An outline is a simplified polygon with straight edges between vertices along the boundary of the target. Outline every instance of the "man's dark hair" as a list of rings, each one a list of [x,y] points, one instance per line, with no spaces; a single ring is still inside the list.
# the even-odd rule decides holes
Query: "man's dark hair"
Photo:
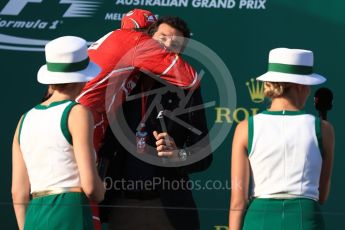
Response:
[[[185,38],[190,38],[190,30],[188,27],[186,22],[182,19],[176,16],[163,16],[158,19],[157,22],[154,23],[149,27],[148,32],[148,33],[151,37],[157,31],[159,26],[164,23],[178,30],[182,33]]]

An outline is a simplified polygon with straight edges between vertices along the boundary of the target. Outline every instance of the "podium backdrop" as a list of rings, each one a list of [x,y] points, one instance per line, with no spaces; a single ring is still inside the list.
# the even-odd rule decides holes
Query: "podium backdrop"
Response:
[[[36,76],[39,67],[45,62],[43,50],[46,42],[59,36],[66,35],[80,36],[91,42],[96,40],[106,33],[119,27],[122,15],[134,8],[142,8],[150,10],[159,16],[168,15],[180,16],[188,22],[192,32],[192,38],[206,46],[218,55],[230,71],[236,91],[236,97],[227,99],[237,105],[233,108],[214,97],[221,97],[215,84],[217,76],[207,72],[202,81],[204,101],[216,100],[216,105],[207,109],[207,120],[210,127],[227,127],[230,131],[225,139],[214,152],[214,161],[208,170],[192,175],[192,180],[204,184],[210,180],[211,189],[203,187],[195,189],[194,193],[200,213],[202,229],[214,229],[223,230],[227,229],[230,188],[230,163],[232,135],[237,122],[266,108],[268,103],[263,100],[259,84],[251,79],[266,71],[269,50],[277,47],[300,48],[314,50],[315,70],[329,79],[325,85],[333,90],[335,97],[333,110],[329,114],[329,120],[334,124],[336,133],[336,150],[331,192],[328,202],[322,207],[325,216],[327,229],[342,229],[345,216],[345,201],[342,197],[345,192],[343,173],[345,161],[343,135],[344,120],[342,112],[345,86],[345,1],[340,0],[162,0],[23,0],[1,0],[0,5],[0,26],[1,100],[2,104],[1,115],[3,123],[1,130],[1,155],[0,229],[16,229],[16,223],[11,200],[11,147],[13,134],[20,115],[40,101],[45,88],[37,83]],[[316,114],[311,96],[306,108],[308,112]],[[317,88],[313,88],[312,94]]]

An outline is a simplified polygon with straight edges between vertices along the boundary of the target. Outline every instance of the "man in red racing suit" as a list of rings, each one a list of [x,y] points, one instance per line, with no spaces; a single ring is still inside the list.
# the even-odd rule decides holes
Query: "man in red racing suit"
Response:
[[[107,112],[114,109],[121,104],[124,97],[129,94],[135,86],[137,79],[135,76],[138,71],[148,73],[177,86],[187,88],[191,87],[198,83],[197,75],[194,69],[177,54],[170,52],[163,48],[154,40],[149,36],[144,33],[131,30],[123,30],[119,29],[109,33],[89,47],[89,56],[92,61],[96,63],[102,68],[102,72],[95,78],[87,83],[82,92],[77,99],[77,101],[91,109],[94,116],[95,129],[94,140],[96,153],[100,146],[105,129],[108,125],[107,118]],[[107,88],[107,87],[115,91],[107,94]]]

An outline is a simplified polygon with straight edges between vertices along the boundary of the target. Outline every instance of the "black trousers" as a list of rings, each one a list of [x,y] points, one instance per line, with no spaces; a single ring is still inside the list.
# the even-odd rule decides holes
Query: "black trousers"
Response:
[[[112,202],[114,207],[111,208],[108,219],[108,230],[131,230],[135,229],[148,230],[173,230],[175,229],[168,218],[160,200],[160,198],[146,199],[146,200],[131,198],[124,198],[117,198]]]

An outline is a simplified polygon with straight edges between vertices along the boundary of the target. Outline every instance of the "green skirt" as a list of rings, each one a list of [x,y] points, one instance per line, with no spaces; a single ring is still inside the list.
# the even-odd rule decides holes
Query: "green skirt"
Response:
[[[251,201],[245,215],[244,221],[243,230],[325,230],[324,223],[319,204],[315,201],[307,198],[287,199],[260,199],[258,198]]]
[[[64,230],[85,230],[94,229],[92,218],[92,214],[88,199],[87,198],[84,193],[70,192],[55,195],[51,195],[33,199],[30,202],[26,214],[25,222],[24,226],[24,230],[29,230],[33,229],[38,230],[51,230],[55,229]]]

